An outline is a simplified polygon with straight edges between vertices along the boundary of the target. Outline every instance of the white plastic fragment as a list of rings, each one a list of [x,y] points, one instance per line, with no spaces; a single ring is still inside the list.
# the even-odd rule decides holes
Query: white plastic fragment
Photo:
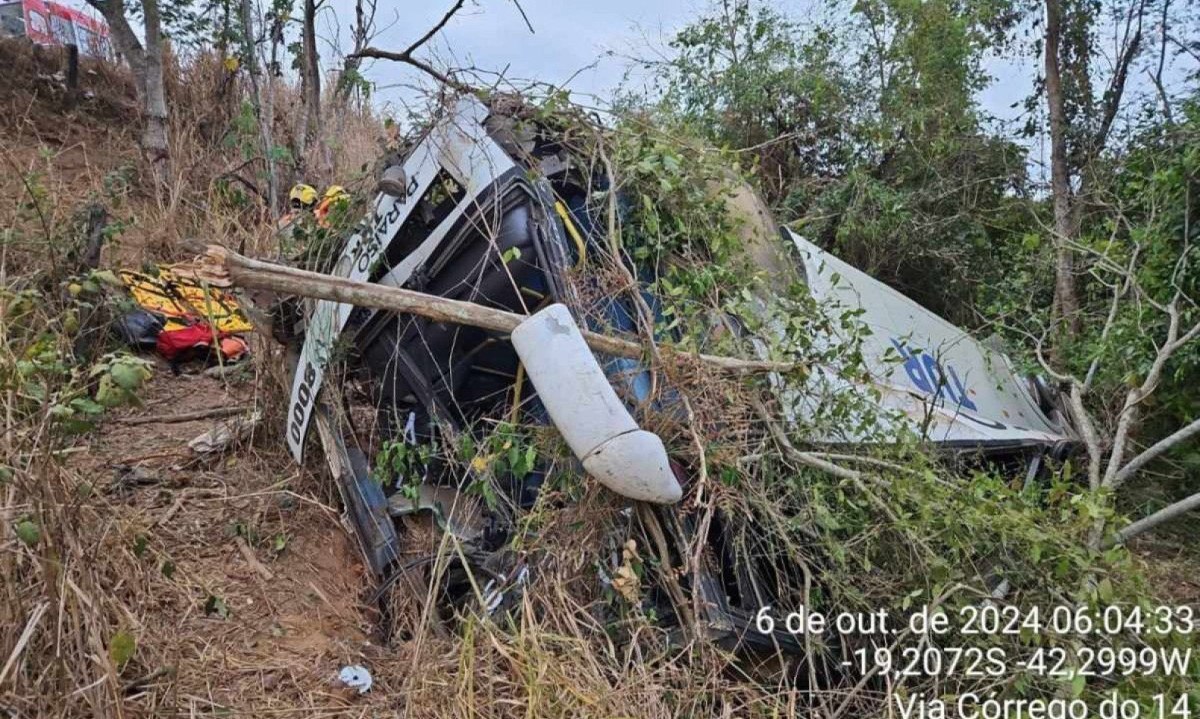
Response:
[[[678,502],[682,496],[682,488],[672,472],[664,445],[657,435],[640,429],[612,388],[566,307],[561,304],[554,304],[525,319],[512,333],[512,341],[526,371],[551,419],[587,472],[609,489],[632,499],[667,504]]]
[[[218,423],[208,430],[189,441],[188,445],[196,454],[205,455],[224,451],[235,443],[249,435],[262,419],[262,414],[257,410],[248,415],[234,418]]]
[[[619,435],[600,445],[582,460],[585,470],[605,486],[627,497],[663,504],[674,504],[682,498],[682,489],[670,467],[664,444],[656,434],[641,429]]]
[[[371,675],[367,669],[360,665],[349,665],[342,668],[339,674],[339,679],[345,686],[357,689],[358,694],[365,694],[372,687],[372,679]]]

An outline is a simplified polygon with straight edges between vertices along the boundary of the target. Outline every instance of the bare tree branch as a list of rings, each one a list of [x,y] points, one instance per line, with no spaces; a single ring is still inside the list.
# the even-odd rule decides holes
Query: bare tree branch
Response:
[[[1166,57],[1168,39],[1167,34],[1167,23],[1171,0],[1163,0],[1160,22],[1160,41],[1159,56],[1157,66],[1153,73],[1147,72],[1154,84],[1161,101],[1165,120],[1168,126],[1174,126],[1174,120],[1170,100],[1163,83],[1163,74]]]
[[[1127,82],[1129,67],[1140,49],[1142,36],[1142,25],[1146,2],[1142,1],[1132,13],[1136,13],[1137,27],[1121,53],[1113,76],[1104,96],[1104,105],[1101,123],[1092,141],[1091,154],[1095,156],[1104,145],[1119,108]]]
[[[1183,442],[1200,432],[1200,419],[1197,419],[1168,436],[1160,440],[1135,457],[1115,474],[1112,483],[1113,487],[1121,485],[1148,463]]]
[[[263,157],[266,164],[266,204],[272,218],[278,218],[278,175],[272,149],[274,145],[272,124],[273,116],[273,94],[270,90],[271,77],[263,78],[254,31],[254,9],[250,0],[240,0],[238,8],[244,46],[243,49],[251,88],[250,99],[258,125],[259,137]],[[264,34],[268,28],[263,22]]]
[[[1083,404],[1083,386],[1077,382],[1073,382],[1070,391],[1070,406],[1073,418],[1083,440],[1089,457],[1088,468],[1089,487],[1093,490],[1099,489],[1101,485],[1101,442],[1092,420]]]
[[[520,14],[531,34],[536,34],[536,33],[526,13],[519,0],[512,0],[513,3],[517,8]]]
[[[1108,314],[1099,338],[1099,344],[1103,345],[1116,322],[1121,300],[1130,292],[1134,284],[1134,273],[1141,250],[1140,244],[1135,243],[1128,266],[1120,273],[1121,279],[1111,285],[1113,293]],[[1096,355],[1091,362],[1083,382],[1082,391],[1085,392],[1089,389],[1099,367],[1100,355]],[[1114,226],[1110,242],[1115,238],[1118,226]]]
[[[369,47],[353,55],[353,57],[391,60],[411,65],[426,73],[438,81],[461,92],[469,93],[475,91],[471,86],[454,79],[425,62],[404,53],[397,53]]]
[[[1105,545],[1109,547],[1126,543],[1131,539],[1182,515],[1192,510],[1200,507],[1200,493],[1196,493],[1165,508],[1131,524],[1119,531]]]
[[[372,47],[366,47],[352,54],[350,58],[362,58],[385,59],[412,65],[444,84],[461,92],[472,92],[473,88],[452,78],[448,75],[436,69],[426,62],[413,57],[413,53],[427,42],[448,23],[455,13],[461,9],[466,0],[456,0],[455,4],[448,10],[438,23],[403,51],[399,52],[388,51]]]
[[[448,23],[451,18],[462,8],[465,0],[456,0],[455,4],[446,12],[439,22],[400,54],[409,56],[427,42]]]
[[[1166,37],[1172,44],[1176,45],[1179,50],[1189,55],[1198,62],[1200,62],[1200,53],[1198,53],[1187,43],[1167,33]]]

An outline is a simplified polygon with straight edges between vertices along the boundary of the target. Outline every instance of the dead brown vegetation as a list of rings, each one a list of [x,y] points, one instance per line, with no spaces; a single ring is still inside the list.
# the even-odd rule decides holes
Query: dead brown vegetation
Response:
[[[206,714],[232,707],[256,716],[284,711],[310,716],[335,714],[348,706],[331,680],[346,662],[377,664],[368,639],[371,621],[359,603],[363,588],[357,551],[343,530],[328,486],[322,479],[294,466],[267,433],[212,462],[199,462],[186,444],[215,420],[132,424],[112,420],[83,435],[62,435],[47,410],[10,383],[16,364],[37,350],[71,358],[73,349],[61,321],[67,295],[59,283],[72,268],[55,267],[66,245],[79,240],[74,216],[93,202],[106,207],[113,232],[101,259],[104,268],[183,258],[182,239],[199,236],[257,248],[271,236],[254,191],[257,157],[244,158],[231,136],[241,101],[239,80],[208,56],[167,64],[175,169],[168,194],[158,198],[148,185],[136,144],[137,113],[127,72],[105,64],[85,65],[78,97],[69,98],[58,76],[63,60],[58,52],[8,40],[0,44],[0,97],[4,97],[0,219],[5,234],[0,266],[0,349],[8,390],[2,399],[6,430],[0,450],[0,577],[0,713],[13,716],[158,716],[175,713]],[[274,382],[254,374],[221,380],[195,375],[172,376],[163,364],[141,392],[141,406],[109,413],[109,419],[195,412],[242,402],[270,409]],[[378,126],[370,115],[349,114],[321,182],[362,166],[376,141]],[[281,83],[275,89],[284,108],[295,90]],[[16,536],[17,525],[36,528],[36,536]],[[231,201],[231,187],[239,187],[243,201]]]

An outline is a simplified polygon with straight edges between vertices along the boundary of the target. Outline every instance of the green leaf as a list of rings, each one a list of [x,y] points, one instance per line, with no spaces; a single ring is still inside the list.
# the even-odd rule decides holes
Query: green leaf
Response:
[[[99,270],[91,272],[91,277],[105,284],[118,288],[123,288],[124,285],[111,270]]]
[[[521,251],[519,247],[514,246],[504,251],[501,256],[502,262],[506,265],[512,261],[521,257]]]
[[[56,419],[61,419],[73,416],[75,412],[69,405],[56,404],[51,406],[48,412],[49,416]]]
[[[1112,582],[1106,577],[1099,582],[1098,589],[1098,596],[1100,600],[1106,604],[1110,604],[1112,601],[1114,592]]]
[[[76,398],[71,401],[70,405],[75,409],[83,413],[93,415],[97,415],[104,412],[104,406],[88,398]]]
[[[823,504],[815,501],[812,505],[815,522],[824,529],[835,531],[842,527],[831,511]]]
[[[122,398],[120,389],[115,387],[111,376],[105,375],[100,380],[95,396],[96,401],[101,405],[110,407],[120,405]]]
[[[25,394],[39,402],[45,401],[48,395],[47,389],[43,383],[39,382],[29,382],[22,385],[22,390]]]
[[[128,631],[122,630],[116,633],[110,640],[109,649],[109,655],[119,672],[131,660],[135,653],[136,649],[136,642],[134,637]]]
[[[40,540],[40,528],[35,522],[29,519],[25,519],[18,523],[15,528],[16,535],[24,544],[31,547],[36,545]]]
[[[110,374],[117,385],[123,389],[131,391],[137,389],[142,383],[144,376],[140,368],[124,363],[117,363],[110,369]]]
[[[222,619],[228,618],[230,614],[230,610],[222,598],[210,594],[206,600],[204,607],[205,615],[214,615]]]

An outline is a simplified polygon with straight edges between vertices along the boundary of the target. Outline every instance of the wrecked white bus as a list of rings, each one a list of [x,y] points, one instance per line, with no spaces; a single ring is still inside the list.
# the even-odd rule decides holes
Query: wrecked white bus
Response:
[[[682,561],[693,536],[703,530],[710,547],[678,582],[700,611],[706,634],[731,647],[801,652],[795,635],[750,631],[755,610],[774,602],[777,570],[760,566],[720,533],[736,520],[719,515],[701,523],[685,498],[695,491],[697,468],[677,459],[649,424],[654,412],[682,417],[681,401],[647,369],[647,361],[594,354],[580,338],[580,329],[638,336],[640,313],[658,311],[654,291],[635,261],[626,270],[639,286],[615,293],[593,282],[602,269],[595,260],[611,252],[610,219],[595,209],[595,198],[610,191],[603,173],[571,156],[550,129],[465,96],[454,101],[392,168],[392,194],[380,193],[327,270],[343,277],[458,299],[530,317],[510,334],[321,300],[284,322],[294,328],[295,370],[285,432],[289,449],[299,462],[311,429],[337,480],[355,534],[383,593],[406,571],[432,571],[433,560],[404,553],[404,520],[421,514],[467,549],[451,559],[439,585],[449,605],[482,601],[481,611],[498,612],[536,576],[537,560],[512,551],[508,541],[521,511],[531,507],[562,464],[549,465],[533,454],[509,457],[485,494],[469,490],[482,467],[445,458],[465,442],[478,451],[487,441],[485,434],[514,421],[555,428],[571,449],[576,469],[626,498],[625,531]],[[1073,447],[1073,434],[1054,392],[1035,378],[1020,375],[1006,356],[788,230],[778,230],[748,192],[739,191],[748,252],[771,278],[763,287],[799,280],[816,303],[837,306],[853,317],[862,370],[847,377],[833,368],[813,367],[796,381],[771,377],[783,421],[794,424],[817,412],[817,396],[839,391],[862,395],[876,411],[869,426],[826,427],[814,442],[854,446],[903,431],[948,452],[1021,463],[1033,475],[1045,457],[1061,457]],[[675,589],[658,587],[647,598],[664,624],[681,623]],[[746,323],[716,318],[731,332],[749,334]],[[783,331],[768,317],[761,324],[761,337]],[[817,342],[840,342],[837,327]],[[656,521],[655,533],[634,526]],[[612,545],[619,564],[621,536]]]

